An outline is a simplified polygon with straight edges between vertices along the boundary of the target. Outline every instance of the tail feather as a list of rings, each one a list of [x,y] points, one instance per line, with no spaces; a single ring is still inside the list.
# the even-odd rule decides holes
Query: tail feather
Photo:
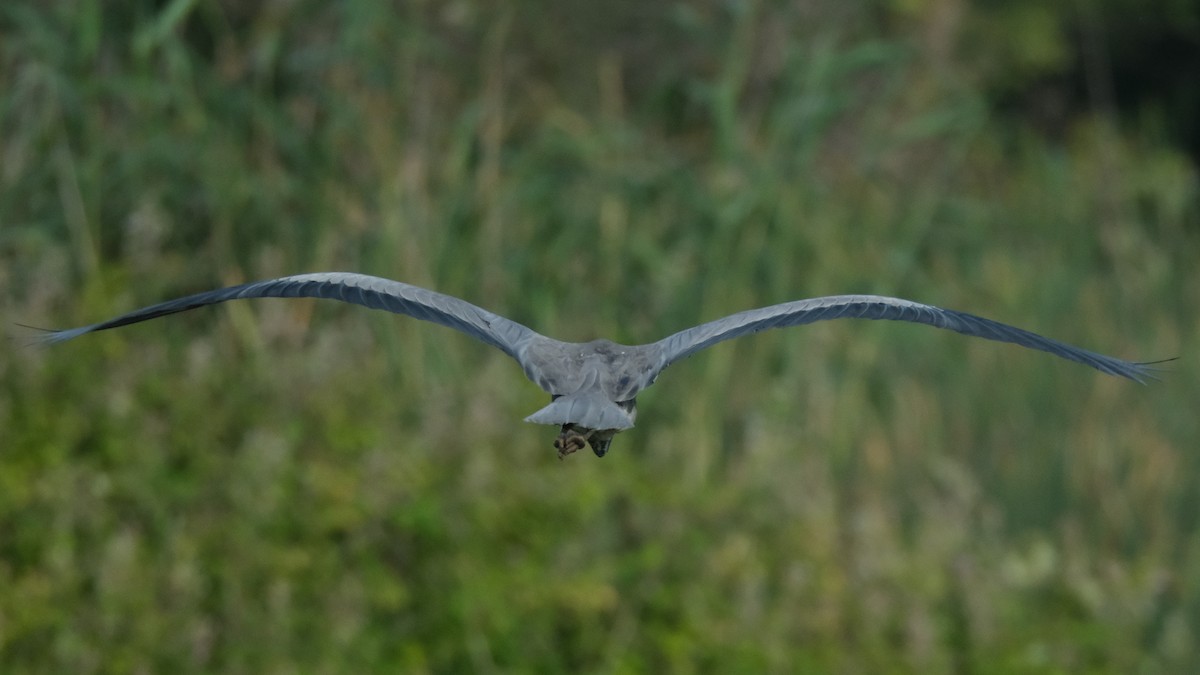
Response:
[[[552,425],[574,424],[587,429],[606,430],[623,430],[633,427],[633,419],[630,414],[600,394],[590,393],[586,394],[562,396],[553,400],[550,404],[526,418],[525,421],[534,423]]]

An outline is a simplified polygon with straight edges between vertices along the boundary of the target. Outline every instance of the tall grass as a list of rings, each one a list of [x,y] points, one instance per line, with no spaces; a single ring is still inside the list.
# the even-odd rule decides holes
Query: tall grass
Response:
[[[642,417],[605,458],[553,459],[552,430],[519,423],[545,399],[504,356],[439,327],[336,305],[277,301],[236,304],[90,337],[46,351],[10,346],[0,357],[0,671],[457,672],[1184,672],[1197,658],[1199,607],[1196,320],[1197,182],[1194,166],[1147,130],[1084,119],[1056,142],[994,115],[953,61],[926,46],[919,19],[884,27],[865,6],[696,3],[689,5],[521,3],[298,3],[251,10],[211,3],[6,5],[0,12],[0,289],[6,322],[69,326],[216,284],[304,271],[344,269],[384,275],[462,296],[559,338],[642,342],[746,307],[838,292],[884,292],[987,315],[1101,351],[1141,359],[1181,355],[1160,383],[1143,388],[1038,354],[913,326],[842,321],[739,340],[675,366],[641,398]]]

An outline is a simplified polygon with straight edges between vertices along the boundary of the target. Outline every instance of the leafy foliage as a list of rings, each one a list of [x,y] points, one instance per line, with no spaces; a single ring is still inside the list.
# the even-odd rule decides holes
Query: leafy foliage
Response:
[[[504,356],[440,328],[336,305],[281,301],[233,304],[38,350],[13,345],[0,354],[0,672],[159,672],[1186,672],[1200,651],[1197,418],[1198,207],[1197,169],[1155,126],[1080,112],[1058,136],[993,108],[993,67],[1043,68],[1069,52],[1048,15],[994,17],[985,5],[952,22],[950,3],[613,2],[407,3],[81,2],[0,5],[0,294],[6,322],[72,326],[192,290],[301,271],[346,269],[388,276],[458,295],[561,338],[641,342],[746,307],[829,293],[877,291],[982,314],[1131,359],[1182,355],[1161,383],[1144,389],[1039,355],[918,327],[839,322],[739,340],[675,366],[641,398],[642,416],[606,457],[552,461],[551,430],[518,422],[544,399]],[[963,43],[983,25],[1037,43],[982,66]]]

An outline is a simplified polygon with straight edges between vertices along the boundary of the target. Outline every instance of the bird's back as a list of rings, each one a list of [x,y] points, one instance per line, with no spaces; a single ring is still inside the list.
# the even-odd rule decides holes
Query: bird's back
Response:
[[[634,346],[618,344],[604,339],[583,343],[570,343],[546,338],[531,342],[520,356],[528,378],[553,395],[562,396],[592,391],[602,394],[611,401],[624,401],[636,396],[646,373],[656,366],[653,357],[656,351],[645,345]]]

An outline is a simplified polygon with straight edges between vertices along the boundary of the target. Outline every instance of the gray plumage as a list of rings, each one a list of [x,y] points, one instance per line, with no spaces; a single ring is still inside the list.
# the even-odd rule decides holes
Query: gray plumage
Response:
[[[454,328],[499,349],[519,362],[528,378],[552,396],[552,403],[525,419],[531,422],[561,426],[561,433],[555,444],[562,456],[590,444],[598,456],[604,455],[614,434],[634,426],[637,394],[652,384],[667,366],[719,342],[759,331],[842,318],[888,320],[918,323],[1044,351],[1107,373],[1140,382],[1151,375],[1149,364],[1122,360],[1083,349],[986,318],[891,297],[868,295],[844,295],[801,300],[745,311],[687,329],[650,344],[631,346],[600,340],[584,343],[561,342],[460,299],[404,283],[356,273],[315,273],[255,282],[201,293],[139,309],[96,324],[61,331],[47,331],[39,341],[54,344],[92,332],[114,328],[233,299],[310,297],[334,299],[401,314]]]

